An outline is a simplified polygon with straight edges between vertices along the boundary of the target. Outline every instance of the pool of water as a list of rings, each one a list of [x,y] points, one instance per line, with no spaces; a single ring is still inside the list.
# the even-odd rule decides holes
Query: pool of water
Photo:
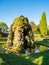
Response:
[[[0,50],[3,50],[2,46],[0,46]]]

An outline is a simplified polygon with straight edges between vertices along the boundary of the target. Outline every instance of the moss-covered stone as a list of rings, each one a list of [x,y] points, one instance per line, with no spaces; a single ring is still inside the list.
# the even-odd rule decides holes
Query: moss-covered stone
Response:
[[[7,42],[7,46],[9,47],[13,47],[11,48],[15,47],[16,51],[16,53],[19,48],[19,51],[18,52],[24,50],[28,49],[29,47],[30,49],[33,48],[34,42],[34,38],[32,30],[27,18],[23,16],[19,16],[21,17],[16,18],[10,28],[9,34]]]

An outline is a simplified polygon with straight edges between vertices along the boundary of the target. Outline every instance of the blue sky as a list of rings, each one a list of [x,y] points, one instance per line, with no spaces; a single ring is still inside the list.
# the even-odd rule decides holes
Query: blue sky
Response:
[[[31,21],[33,21],[35,22],[35,24],[39,24],[39,21],[41,17],[43,11],[45,11],[46,12],[47,22],[49,25],[49,0],[0,0],[0,21],[6,22],[5,23],[9,26],[10,26],[14,20],[16,18],[21,15],[23,15],[29,19],[29,23]]]

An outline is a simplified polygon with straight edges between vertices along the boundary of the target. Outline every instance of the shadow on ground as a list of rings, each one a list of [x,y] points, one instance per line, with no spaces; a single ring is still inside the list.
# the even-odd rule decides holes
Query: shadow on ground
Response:
[[[49,65],[49,50],[46,51],[37,53],[26,56],[18,55],[20,56],[13,54],[8,54],[0,53],[0,65]]]
[[[35,44],[39,45],[43,45],[44,46],[49,47],[49,39],[47,42],[47,39],[45,39],[41,41],[36,41]]]
[[[46,51],[42,52],[41,52],[31,55],[30,55],[28,59],[31,61],[29,62],[32,62],[38,65],[49,65],[49,50]]]
[[[33,63],[29,60],[24,58],[25,57],[18,56],[14,54],[4,54],[0,53],[0,65],[35,65],[37,64]]]

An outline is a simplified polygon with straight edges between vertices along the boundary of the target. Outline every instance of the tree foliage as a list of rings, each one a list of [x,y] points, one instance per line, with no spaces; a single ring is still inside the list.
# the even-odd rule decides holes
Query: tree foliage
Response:
[[[0,22],[0,29],[4,30],[5,31],[6,30],[7,32],[8,28],[8,27],[6,23],[2,22]]]
[[[37,28],[36,24],[32,21],[30,23],[33,33],[37,33]]]
[[[41,35],[43,35],[43,36],[47,34],[47,24],[46,17],[46,13],[44,12],[43,11],[42,15],[39,26]]]

